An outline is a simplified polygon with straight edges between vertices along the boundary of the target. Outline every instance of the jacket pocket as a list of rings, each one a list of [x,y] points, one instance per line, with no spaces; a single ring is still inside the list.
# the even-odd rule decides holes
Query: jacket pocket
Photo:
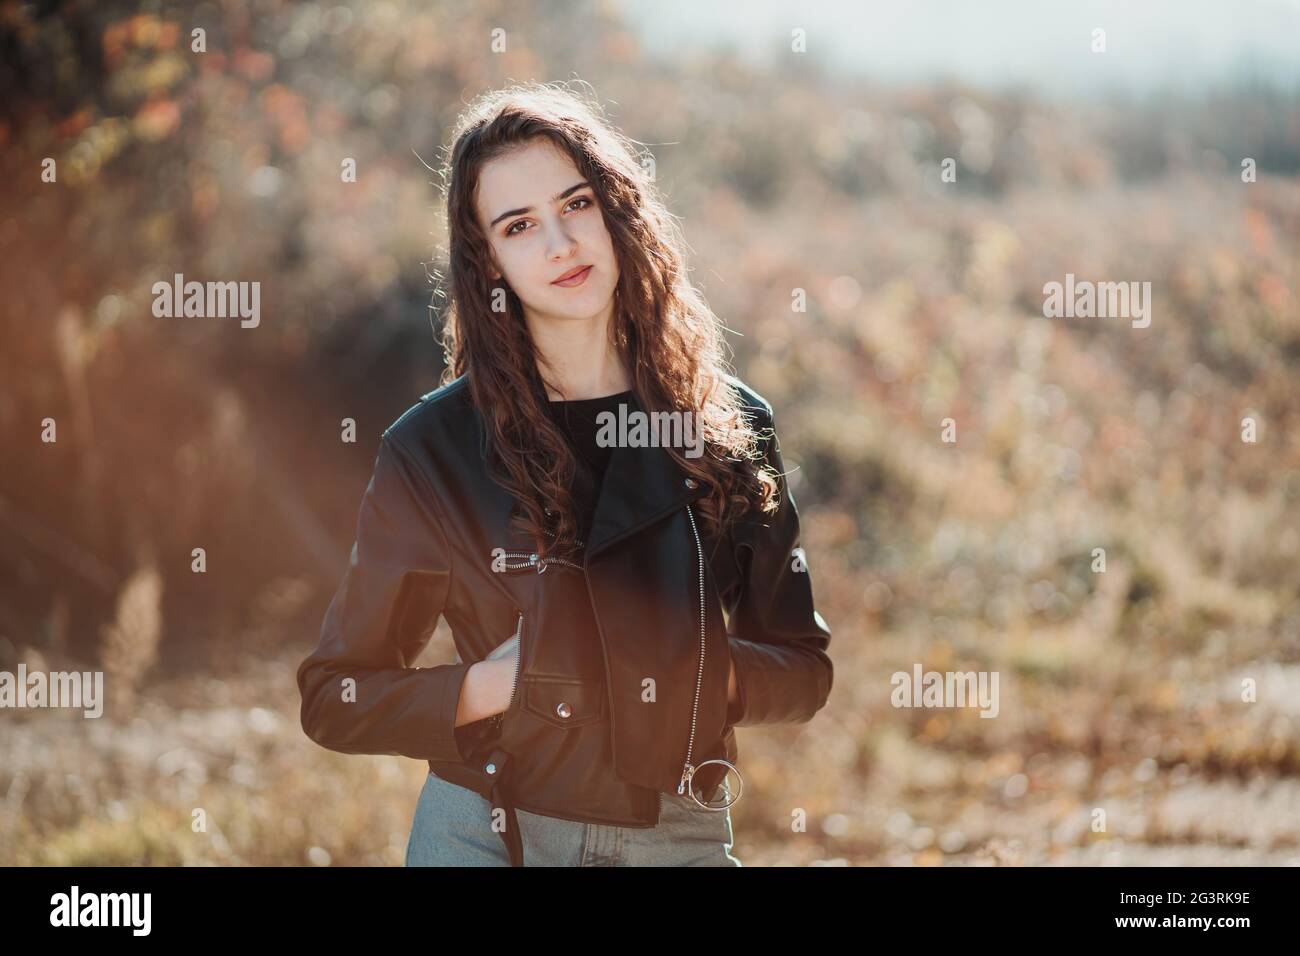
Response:
[[[475,749],[481,749],[484,741],[494,744],[502,737],[507,719],[512,717],[519,709],[520,695],[519,691],[524,663],[525,644],[524,635],[526,616],[523,611],[517,609],[516,631],[483,660],[491,660],[499,658],[498,651],[510,642],[514,643],[515,666],[510,695],[505,709],[482,720],[487,730],[476,740]]]
[[[523,707],[531,714],[557,728],[570,728],[583,726],[599,721],[604,714],[605,696],[603,686],[597,682],[579,679],[539,677],[530,676],[524,679],[522,691]]]

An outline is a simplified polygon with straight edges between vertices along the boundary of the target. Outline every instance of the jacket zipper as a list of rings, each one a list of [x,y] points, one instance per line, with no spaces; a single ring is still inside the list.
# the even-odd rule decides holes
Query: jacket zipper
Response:
[[[524,613],[520,610],[515,634],[513,635],[517,642],[517,659],[507,711],[513,705],[517,691],[518,682],[522,668],[523,649],[522,644],[522,630],[524,622]]]
[[[537,553],[515,552],[504,552],[503,557],[507,562],[514,561],[523,561],[524,563],[513,564],[508,563],[504,566],[508,570],[515,570],[527,567],[536,566],[539,574],[544,573],[548,565],[557,564],[581,570],[583,569],[581,565],[567,559],[556,557],[540,558]],[[555,532],[548,529],[542,529],[546,534],[552,537],[557,537]],[[584,545],[580,540],[575,543],[580,550]]]
[[[550,536],[554,538],[557,537],[556,533],[548,528],[543,528],[543,531]],[[580,540],[575,540],[576,546],[580,549],[584,547],[584,543]]]
[[[696,544],[699,575],[700,640],[699,664],[691,720],[691,727],[686,757],[677,791],[679,795],[685,794],[695,771],[692,759],[702,682],[705,650],[705,618],[703,554],[698,531],[690,504],[686,506]]]
[[[566,559],[555,557],[540,558],[537,553],[505,552],[502,556],[505,561],[504,567],[508,570],[514,570],[531,567],[536,567],[539,574],[544,572],[549,565],[558,564],[582,570],[582,566]]]
[[[513,636],[517,641],[516,653],[517,657],[516,666],[512,680],[512,688],[506,710],[491,716],[488,720],[494,728],[499,730],[503,721],[506,712],[513,706],[517,691],[518,683],[522,668],[523,651],[522,644],[522,631],[524,620],[524,615],[521,609],[518,613],[517,629]]]

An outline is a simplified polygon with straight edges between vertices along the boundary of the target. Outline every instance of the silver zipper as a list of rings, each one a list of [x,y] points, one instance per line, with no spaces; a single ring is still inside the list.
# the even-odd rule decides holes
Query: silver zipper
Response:
[[[519,610],[519,614],[516,631],[513,637],[518,641],[516,649],[517,657],[516,666],[512,680],[512,688],[506,710],[507,712],[513,704],[522,667],[522,661],[523,653],[521,637],[524,618],[523,612]],[[505,714],[505,710],[492,715],[487,719],[494,729],[500,730]]]
[[[511,693],[507,707],[507,711],[512,706],[514,701],[522,665],[523,652],[522,643],[522,629],[524,621],[524,615],[522,611],[519,611],[516,633],[512,636],[517,640],[517,661],[513,679]]]
[[[543,531],[550,536],[558,539],[556,533],[548,528],[543,528]],[[584,547],[584,543],[580,540],[575,540],[576,546],[580,549]]]
[[[705,649],[705,618],[703,554],[698,531],[691,507],[687,504],[687,510],[696,544],[699,575],[700,641],[699,663],[687,753],[680,782],[677,791],[679,795],[685,793],[695,771],[692,759],[703,673]]]
[[[539,574],[544,573],[549,565],[556,564],[582,570],[583,566],[567,559],[558,557],[541,558],[537,553],[515,552],[504,552],[502,557],[507,562],[504,566],[506,570],[516,570],[529,567],[536,567]],[[553,538],[557,535],[549,529],[543,528],[544,532]],[[576,541],[577,547],[581,549],[584,545],[582,541]],[[512,564],[511,561],[522,562]]]
[[[514,570],[532,567],[536,567],[538,573],[544,573],[547,567],[552,564],[559,564],[581,570],[582,566],[566,559],[557,557],[540,558],[536,553],[506,552],[501,556],[505,562],[504,566],[505,570]],[[509,563],[513,560],[520,563]]]
[[[694,775],[698,768],[692,763],[693,749],[702,683],[705,649],[706,645],[705,614],[704,564],[702,546],[691,506],[686,506],[697,548],[697,565],[699,569],[700,646],[699,667],[692,713],[691,731],[681,779],[677,791],[679,795],[687,794],[696,799],[690,787]],[[724,764],[740,777],[738,769],[728,761],[719,759],[705,760],[704,764],[719,762]],[[714,807],[703,804],[696,800],[697,804],[711,810],[726,810],[735,803],[739,796],[738,789],[736,799],[731,800],[725,807]],[[662,810],[662,791],[660,797],[660,806]]]

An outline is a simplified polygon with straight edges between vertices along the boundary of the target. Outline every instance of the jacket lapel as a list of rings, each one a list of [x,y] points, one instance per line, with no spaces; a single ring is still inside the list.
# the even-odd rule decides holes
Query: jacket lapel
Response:
[[[600,488],[585,551],[588,562],[598,553],[652,522],[670,514],[708,493],[702,482],[694,489],[685,484],[688,476],[664,448],[652,445],[640,446],[617,445],[613,450]],[[629,409],[642,410],[633,396]]]
[[[663,447],[655,446],[619,446],[614,448],[599,488],[594,489],[594,480],[580,460],[574,493],[577,497],[596,495],[596,501],[585,543],[584,553],[587,560],[638,530],[682,508],[688,503],[706,495],[708,490],[702,483],[694,489],[686,485],[687,475]],[[510,520],[517,503],[512,495],[490,478],[473,492],[479,497],[477,508],[485,535],[485,544],[489,549],[500,544],[530,546],[512,527]],[[476,409],[472,416],[474,436],[482,453],[484,426]],[[629,409],[642,410],[634,395],[629,403]],[[486,465],[480,452],[480,464]],[[466,507],[475,510],[467,500]]]

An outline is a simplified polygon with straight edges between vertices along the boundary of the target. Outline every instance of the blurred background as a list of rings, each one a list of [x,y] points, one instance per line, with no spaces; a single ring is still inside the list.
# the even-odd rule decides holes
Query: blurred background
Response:
[[[0,864],[401,864],[426,764],[402,758],[332,754],[301,733],[295,679],[344,567],[381,430],[438,381],[442,218],[434,172],[459,107],[482,91],[523,80],[588,82],[616,125],[654,153],[657,178],[693,249],[692,277],[729,329],[735,371],[775,405],[819,609],[831,628],[836,680],[828,706],[807,726],[740,728],[746,795],[731,813],[744,865],[1300,864],[1300,102],[1300,3],[1264,2],[906,4],[634,3],[306,2],[104,3],[0,3],[0,670],[105,670],[109,697],[102,719],[56,710],[0,710]],[[893,708],[891,674],[922,668],[999,673],[1000,713]],[[188,280],[261,282],[261,322],[154,317],[152,285],[178,273]],[[1065,278],[1152,283],[1150,327],[1121,318],[1044,318],[1043,285]],[[420,664],[452,659],[444,621]],[[357,443],[339,441],[342,418],[357,420]],[[206,573],[191,571],[192,548],[206,549]],[[44,418],[56,420],[58,442],[41,441]]]

